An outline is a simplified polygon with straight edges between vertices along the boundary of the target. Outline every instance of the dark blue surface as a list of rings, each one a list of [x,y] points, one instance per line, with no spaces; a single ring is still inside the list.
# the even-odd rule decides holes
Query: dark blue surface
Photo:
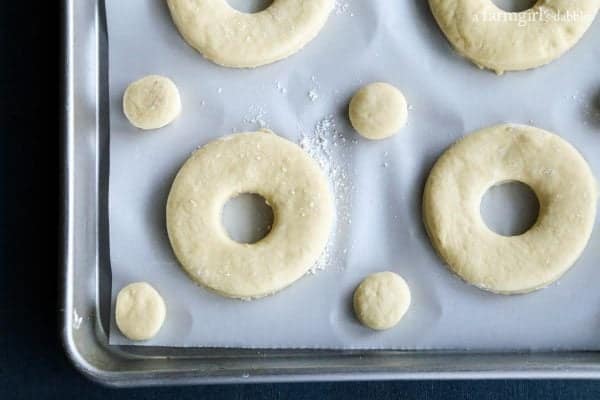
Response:
[[[459,382],[322,383],[232,386],[219,386],[118,390],[101,387],[80,376],[66,360],[58,337],[57,272],[59,268],[57,235],[61,218],[58,212],[60,144],[59,125],[61,110],[57,95],[60,89],[60,62],[57,23],[61,15],[55,2],[40,2],[33,6],[31,2],[3,1],[0,17],[0,124],[2,176],[0,251],[2,262],[0,269],[0,399],[27,398],[46,399],[56,398],[109,399],[150,399],[161,398],[184,399],[343,399],[360,398],[397,399],[600,399],[600,382],[531,381]]]

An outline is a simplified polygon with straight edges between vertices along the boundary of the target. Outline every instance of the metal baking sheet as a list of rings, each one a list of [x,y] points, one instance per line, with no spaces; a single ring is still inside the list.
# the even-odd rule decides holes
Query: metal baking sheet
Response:
[[[205,347],[371,349],[476,349],[481,350],[600,349],[600,337],[591,327],[599,322],[600,293],[593,282],[599,281],[600,235],[597,231],[584,255],[573,270],[552,287],[531,295],[507,297],[484,292],[467,285],[448,272],[431,247],[423,227],[420,206],[423,183],[432,163],[448,145],[470,131],[500,122],[531,123],[558,133],[579,148],[600,177],[600,161],[593,156],[600,153],[599,115],[593,100],[598,91],[597,61],[600,57],[600,24],[595,24],[577,47],[560,60],[542,69],[500,76],[476,68],[453,53],[422,2],[346,1],[335,9],[321,34],[301,52],[281,62],[252,70],[225,69],[208,62],[184,42],[171,21],[165,2],[107,0],[110,104],[110,244],[114,300],[119,289],[133,281],[147,280],[163,294],[169,309],[166,323],[156,338],[135,345]],[[226,299],[194,285],[175,260],[166,234],[164,210],[172,179],[183,162],[199,146],[233,131],[255,130],[265,126],[305,147],[323,166],[337,197],[337,224],[326,259],[319,264],[320,269],[276,295],[250,303]],[[408,126],[398,135],[381,143],[360,139],[348,124],[347,105],[352,93],[363,84],[379,80],[391,82],[403,90],[411,106]],[[383,270],[397,271],[407,279],[413,294],[413,303],[401,326],[385,332],[373,332],[357,323],[350,308],[351,293],[365,275]],[[128,123],[121,110],[122,93],[130,82],[152,72],[172,77],[182,92],[184,110],[180,118],[166,129],[143,133]],[[130,344],[112,323],[110,343]]]
[[[427,351],[261,350],[141,347],[108,344],[111,280],[110,261],[107,250],[108,237],[107,189],[108,151],[107,40],[103,16],[103,2],[65,0],[65,46],[66,50],[64,136],[64,232],[63,331],[65,349],[77,368],[94,380],[117,386],[230,382],[298,381],[311,380],[493,378],[600,378],[600,356],[594,351],[493,352],[471,351]]]

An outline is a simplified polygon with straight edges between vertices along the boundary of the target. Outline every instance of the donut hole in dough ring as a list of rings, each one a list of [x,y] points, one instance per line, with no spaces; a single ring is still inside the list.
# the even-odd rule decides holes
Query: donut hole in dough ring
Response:
[[[179,31],[188,44],[204,55],[208,59],[223,66],[238,68],[253,68],[283,59],[297,52],[309,42],[314,39],[325,24],[335,4],[335,0],[273,0],[272,4],[264,10],[256,13],[243,13],[231,7],[226,0],[167,0],[172,18]]]
[[[493,70],[500,74],[506,71],[515,71],[536,68],[551,62],[561,56],[578,42],[590,26],[600,7],[600,0],[538,0],[532,8],[518,13],[505,11],[496,6],[492,0],[429,0],[430,7],[437,22],[444,34],[459,53],[480,67]]]
[[[285,288],[303,276],[316,262],[327,244],[334,218],[334,204],[328,181],[315,161],[297,145],[267,130],[256,132],[234,134],[212,142],[197,150],[185,163],[174,180],[167,203],[166,215],[168,233],[175,255],[186,272],[198,283],[226,297],[247,299],[264,297]],[[222,224],[221,215],[225,203],[231,198],[244,193],[253,193],[264,197],[273,210],[274,220],[272,228],[266,237],[254,244],[242,244],[231,239]]]
[[[424,223],[434,248],[454,272],[469,283],[482,289],[501,294],[515,294],[531,292],[553,283],[575,263],[587,245],[595,223],[598,194],[597,183],[587,163],[577,150],[559,136],[534,127],[508,124],[490,127],[465,137],[445,152],[435,164],[425,186],[423,202]],[[481,199],[491,186],[511,181],[516,181],[526,184],[535,192],[540,204],[538,220],[530,230],[518,236],[501,236],[488,228],[482,218],[480,210]]]

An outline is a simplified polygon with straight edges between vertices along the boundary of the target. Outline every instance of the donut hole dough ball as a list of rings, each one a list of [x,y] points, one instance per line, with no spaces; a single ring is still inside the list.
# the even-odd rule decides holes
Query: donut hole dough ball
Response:
[[[316,162],[295,144],[267,131],[234,134],[210,143],[195,152],[183,166],[174,181],[167,203],[167,229],[174,253],[185,271],[198,283],[226,297],[249,299],[270,295],[288,286],[306,274],[318,259],[327,244],[334,217],[333,197],[327,180]],[[253,244],[239,243],[230,238],[222,222],[221,215],[225,202],[241,193],[253,193],[263,197],[273,210],[274,222],[267,236]]]
[[[179,92],[175,84],[168,78],[157,75],[151,75],[140,79],[130,84],[125,91],[123,98],[123,109],[125,115],[132,125],[143,130],[150,130],[162,128],[175,120],[181,112],[181,102]]]
[[[232,8],[226,0],[167,0],[173,21],[186,42],[210,60],[224,66],[236,68],[252,68],[268,64],[285,58],[297,52],[309,42],[314,39],[325,24],[335,4],[335,0],[274,0],[268,8],[256,13],[245,13]]]
[[[137,282],[129,285],[121,289],[117,296],[115,309],[116,321],[119,330],[128,338],[135,341],[142,341],[151,339],[157,334],[163,324],[166,314],[166,307],[164,301],[158,292],[150,285],[144,282]]]
[[[409,287],[403,278],[396,274],[391,272],[381,272],[369,276],[363,280],[354,293],[353,300],[353,305],[356,317],[366,326],[375,330],[385,330],[394,327],[403,317],[409,308],[411,301],[411,296]]]
[[[490,69],[500,74],[506,71],[516,71],[536,68],[551,62],[560,57],[578,42],[590,26],[600,7],[600,0],[539,0],[529,9],[516,13],[502,10],[491,0],[429,0],[430,7],[439,26],[450,42],[458,52],[481,68]]]
[[[374,140],[379,140],[387,138],[398,132],[407,123],[408,112],[406,100],[404,96],[398,89],[391,85],[386,83],[378,82],[366,86],[362,88],[355,94],[350,103],[349,110],[349,114],[350,120],[355,130],[361,135],[366,138]]]
[[[575,148],[557,135],[530,126],[505,124],[491,127],[472,134],[459,141],[444,153],[433,167],[424,189],[423,208],[425,226],[434,247],[452,271],[469,283],[482,289],[501,294],[515,294],[531,292],[553,283],[572,266],[583,252],[591,235],[595,221],[598,195],[597,183],[587,163]],[[501,182],[523,182],[534,191],[539,202],[539,215],[533,227],[524,233],[516,236],[502,236],[490,230],[482,219],[480,208],[482,198],[489,188]]]

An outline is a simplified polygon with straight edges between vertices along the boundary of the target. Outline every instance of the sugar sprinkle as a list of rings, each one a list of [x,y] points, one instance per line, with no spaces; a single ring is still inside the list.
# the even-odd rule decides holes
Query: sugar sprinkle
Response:
[[[300,138],[300,146],[316,161],[331,183],[335,199],[337,214],[337,222],[336,227],[325,250],[315,265],[308,273],[312,274],[324,270],[336,260],[340,260],[344,258],[337,255],[337,251],[343,255],[347,253],[349,249],[336,249],[337,244],[344,242],[342,236],[349,231],[347,227],[352,224],[351,215],[352,195],[354,188],[348,169],[348,159],[352,153],[352,146],[358,143],[358,141],[349,139],[344,133],[339,130],[333,115],[328,115],[317,122],[311,134],[303,132]]]

